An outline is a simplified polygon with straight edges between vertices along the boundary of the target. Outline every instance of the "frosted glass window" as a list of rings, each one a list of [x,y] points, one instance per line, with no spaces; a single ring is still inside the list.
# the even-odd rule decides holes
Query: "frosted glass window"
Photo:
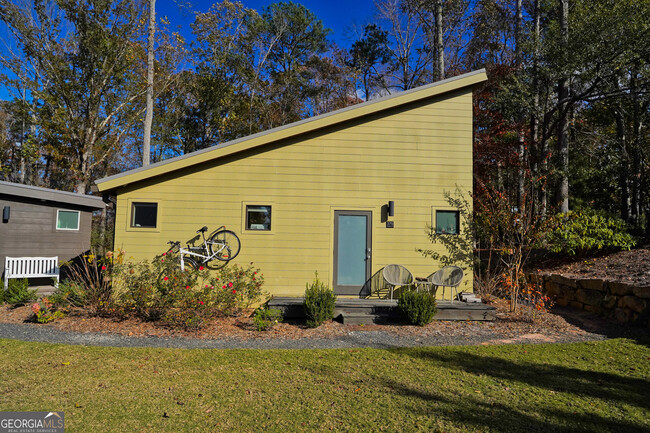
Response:
[[[80,212],[78,211],[61,210],[57,210],[57,224],[56,226],[57,230],[79,230],[79,226]]]

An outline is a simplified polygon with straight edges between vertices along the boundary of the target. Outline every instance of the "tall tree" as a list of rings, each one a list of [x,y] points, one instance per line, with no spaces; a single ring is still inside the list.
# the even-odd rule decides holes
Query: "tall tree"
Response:
[[[558,79],[557,88],[558,110],[557,135],[560,179],[558,185],[556,195],[556,200],[559,204],[559,209],[561,213],[567,213],[569,210],[569,146],[568,133],[569,87],[569,81],[566,75],[562,74]],[[569,0],[559,0],[559,21],[561,40],[561,51],[564,56],[568,56],[569,34]]]
[[[36,0],[28,7],[22,7],[7,0],[0,0],[0,20],[11,30],[16,46],[37,65],[41,74],[38,82],[29,82],[30,94],[37,103],[38,127],[41,139],[46,148],[51,162],[63,170],[77,192],[84,193],[89,190],[94,171],[102,166],[103,161],[123,144],[124,138],[140,112],[133,110],[133,103],[145,93],[136,74],[140,67],[138,46],[133,42],[141,32],[141,5],[129,0],[59,0],[54,7],[46,8],[42,0]]]
[[[372,96],[373,92],[372,88],[374,83],[381,83],[383,76],[383,71],[380,70],[381,66],[387,64],[390,59],[390,53],[387,48],[388,39],[387,36],[387,31],[381,29],[374,23],[366,26],[362,37],[353,43],[350,52],[351,59],[348,61],[348,65],[356,70],[361,77],[362,89],[365,100],[370,100]],[[384,83],[382,87],[387,85]]]
[[[156,0],[149,0],[149,18],[148,31],[147,54],[147,80],[146,107],[144,123],[143,144],[143,157],[142,166],[149,166],[151,158],[150,153],[151,130],[153,118],[154,82],[154,68],[155,54],[154,49],[156,26],[156,19],[155,6]]]

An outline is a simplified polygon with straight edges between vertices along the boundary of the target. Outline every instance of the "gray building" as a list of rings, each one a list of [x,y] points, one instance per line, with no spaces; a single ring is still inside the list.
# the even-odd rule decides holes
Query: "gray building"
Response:
[[[45,257],[58,256],[60,262],[69,260],[90,249],[91,228],[93,211],[104,209],[105,203],[98,197],[31,186],[0,181],[0,210],[2,218],[0,225],[0,276],[4,275],[5,257]]]

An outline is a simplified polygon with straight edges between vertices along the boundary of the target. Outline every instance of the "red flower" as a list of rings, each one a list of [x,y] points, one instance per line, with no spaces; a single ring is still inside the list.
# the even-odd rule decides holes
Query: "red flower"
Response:
[[[228,286],[225,285],[224,284],[222,288],[224,289]]]
[[[228,285],[229,288],[232,288],[233,287],[233,283],[231,282],[229,282]]]
[[[203,301],[199,301],[199,304],[202,305],[205,303]]]
[[[190,289],[190,288],[189,284],[187,287],[186,285],[186,289]]]
[[[164,279],[166,282],[168,279],[168,277],[165,276]]]
[[[106,266],[102,266],[101,269],[101,270],[105,271],[106,270]]]
[[[199,269],[201,271],[205,268],[202,266],[200,266]]]
[[[161,255],[164,256],[166,255],[166,252],[165,252]]]
[[[233,289],[232,292],[234,294],[236,294],[236,290]]]

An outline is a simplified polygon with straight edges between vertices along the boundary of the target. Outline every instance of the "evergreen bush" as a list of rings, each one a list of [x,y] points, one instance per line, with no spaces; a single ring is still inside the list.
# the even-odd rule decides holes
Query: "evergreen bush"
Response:
[[[306,323],[308,327],[314,328],[319,326],[326,321],[333,319],[336,297],[331,289],[321,281],[320,281],[316,272],[314,281],[311,284],[307,283],[304,298],[304,305],[306,317]]]
[[[398,308],[407,321],[411,324],[423,326],[431,322],[437,311],[437,305],[435,295],[428,292],[417,292],[411,288],[407,290],[402,291],[398,299]]]
[[[24,278],[25,279],[10,279],[8,282],[8,288],[4,295],[4,303],[10,304],[18,306],[27,304],[37,299],[37,289],[29,289],[28,279]]]

